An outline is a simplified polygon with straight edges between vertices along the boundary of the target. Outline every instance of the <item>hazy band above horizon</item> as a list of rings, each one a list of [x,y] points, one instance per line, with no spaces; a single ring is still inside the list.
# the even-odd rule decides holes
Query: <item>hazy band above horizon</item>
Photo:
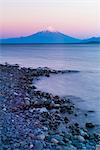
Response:
[[[85,38],[95,36],[100,36],[100,27],[99,29],[100,23],[100,8],[99,10],[100,1],[98,0],[83,0],[85,1],[79,0],[0,0],[0,37],[14,37],[25,36],[30,35],[40,30],[43,30],[48,29],[52,31],[59,31],[70,35],[74,37],[83,38]]]

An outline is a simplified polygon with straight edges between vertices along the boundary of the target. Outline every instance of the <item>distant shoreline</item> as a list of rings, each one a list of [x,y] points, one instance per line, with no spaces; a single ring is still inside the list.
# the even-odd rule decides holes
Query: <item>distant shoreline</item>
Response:
[[[98,43],[0,43],[0,45],[86,45],[84,44],[91,45],[100,45],[100,43],[96,42]]]
[[[22,44],[82,44],[80,43],[84,44],[89,43],[87,44],[92,43],[99,43],[100,45],[100,37],[94,37],[83,39],[79,39],[75,37],[72,37],[68,35],[66,35],[60,32],[56,32],[44,31],[40,31],[42,32],[38,32],[34,34],[28,36],[22,37],[6,38],[2,39],[1,37],[0,42],[2,44],[19,44],[17,43]]]

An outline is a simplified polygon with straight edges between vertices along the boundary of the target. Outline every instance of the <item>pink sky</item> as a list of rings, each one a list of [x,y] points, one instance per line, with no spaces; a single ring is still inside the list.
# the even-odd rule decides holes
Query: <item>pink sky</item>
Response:
[[[29,35],[41,30],[50,29],[62,32],[69,35],[80,38],[85,38],[95,36],[100,36],[100,9],[99,11],[100,1],[98,0],[0,0],[0,37],[13,37],[24,36]]]

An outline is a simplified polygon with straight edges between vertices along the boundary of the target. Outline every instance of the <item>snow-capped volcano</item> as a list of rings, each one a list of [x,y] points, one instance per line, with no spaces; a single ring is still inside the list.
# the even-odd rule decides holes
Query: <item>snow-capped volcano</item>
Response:
[[[30,44],[35,43],[79,43],[80,41],[80,40],[66,35],[62,33],[56,31],[52,31],[46,30],[45,31],[41,31],[36,33],[29,36],[17,38],[13,38],[3,39],[0,41],[3,43],[32,43]]]
[[[60,32],[54,31],[50,31],[50,28],[49,30],[41,31],[36,33],[29,36],[16,38],[0,39],[0,43],[3,44],[59,44],[57,43],[61,44],[80,43],[100,43],[100,39],[99,37],[97,38],[93,38],[82,40],[75,38],[72,37],[64,34]]]

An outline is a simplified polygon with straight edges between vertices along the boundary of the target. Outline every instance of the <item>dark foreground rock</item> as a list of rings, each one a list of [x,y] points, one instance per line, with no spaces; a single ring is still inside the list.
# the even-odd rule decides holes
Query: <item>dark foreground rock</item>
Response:
[[[37,80],[39,77],[44,76],[48,77],[52,74],[63,73],[76,72],[74,71],[58,71],[52,70],[48,68],[39,68],[35,69],[29,68],[21,68],[17,65],[10,65],[6,64],[4,65],[0,65],[0,150],[78,150],[96,150],[96,143],[99,148],[100,136],[94,133],[90,134],[86,128],[80,127],[80,124],[77,122],[72,122],[71,117],[73,116],[78,117],[77,110],[72,102],[68,98],[64,97],[55,96],[50,93],[39,91],[36,88],[33,84],[33,81]],[[86,127],[90,128],[94,128],[93,123],[86,123]]]
[[[86,127],[89,128],[94,128],[96,126],[92,123],[86,123]]]

